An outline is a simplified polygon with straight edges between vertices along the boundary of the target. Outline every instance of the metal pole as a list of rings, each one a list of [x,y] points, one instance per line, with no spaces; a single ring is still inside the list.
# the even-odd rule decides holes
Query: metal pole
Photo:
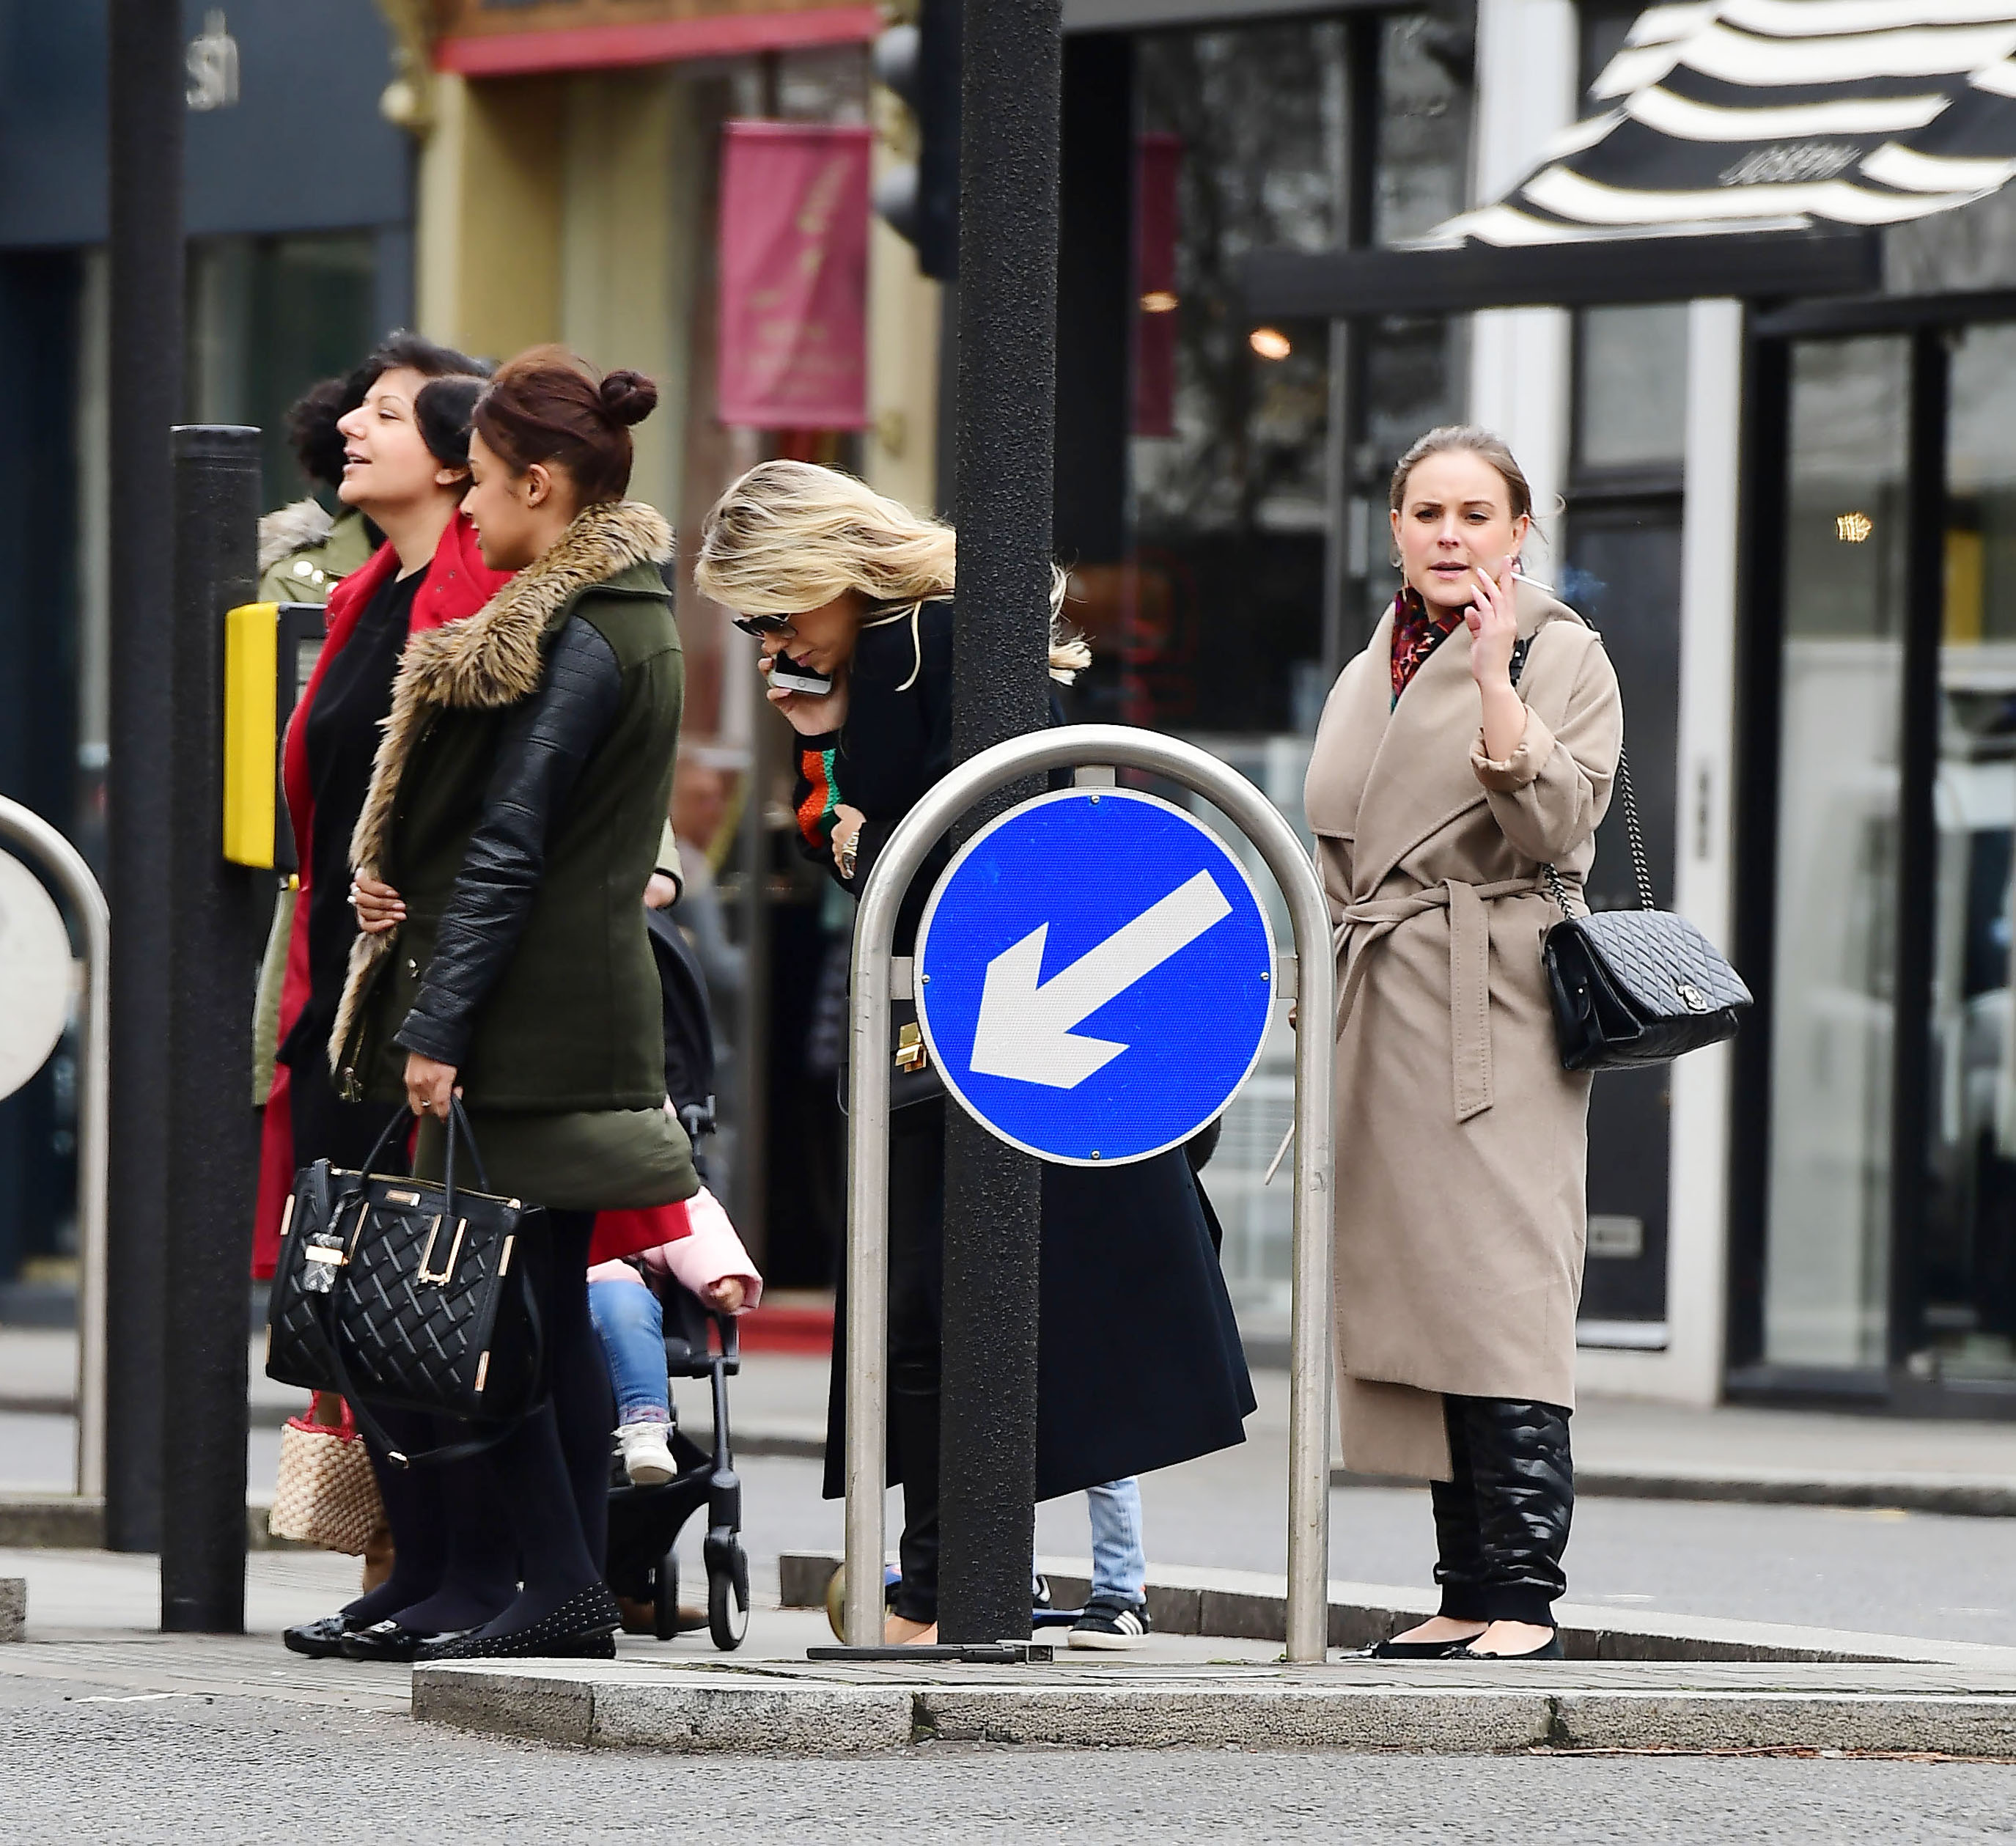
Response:
[[[1296,1066],[1287,1653],[1291,1663],[1320,1663],[1327,1650],[1330,1362],[1328,1329],[1333,1268],[1332,1035],[1335,986],[1327,899],[1294,829],[1255,786],[1217,758],[1182,740],[1123,726],[1088,725],[1053,729],[1005,741],[955,768],[918,802],[877,858],[861,899],[854,941],[851,1024],[850,1173],[845,1643],[873,1646],[880,1640],[885,1394],[890,967],[897,913],[912,880],[937,841],[969,810],[1000,789],[1055,768],[1104,765],[1163,775],[1213,803],[1256,847],[1287,901],[1295,945],[1300,1018]]]
[[[952,743],[956,761],[1043,725],[1048,719],[1062,40],[1061,0],[990,0],[963,9],[958,379],[958,629],[952,705]],[[1033,1549],[1039,1256],[1042,1184],[1040,1166],[953,1110],[946,1118],[941,1357],[940,1635],[948,1645],[1026,1636]]]
[[[94,1499],[105,1492],[106,1245],[106,1179],[108,1149],[107,1028],[109,1016],[110,918],[104,895],[85,861],[63,834],[41,816],[16,801],[0,796],[0,840],[34,854],[56,883],[84,937],[86,988],[79,1049],[80,1073],[77,1182],[79,1268],[75,1492]]]
[[[247,1300],[255,1142],[241,1096],[250,1060],[253,948],[248,937],[244,875],[223,859],[223,614],[254,596],[260,431],[236,426],[191,426],[173,430],[173,688],[176,721],[169,758],[175,799],[170,831],[170,865],[175,922],[168,968],[170,1089],[167,1167],[164,1399],[174,1407],[163,1452],[161,1623],[164,1630],[236,1632],[243,1629],[247,1430]]]
[[[109,60],[110,303],[110,757],[108,780],[110,901],[120,920],[111,973],[110,1092],[121,1132],[111,1150],[107,1261],[118,1283],[106,1299],[107,1390],[122,1412],[105,1430],[106,1543],[111,1549],[150,1551],[159,1546],[160,1474],[167,1097],[175,1076],[168,1064],[166,971],[175,897],[169,877],[167,844],[175,795],[167,768],[173,716],[167,562],[172,544],[168,430],[182,413],[184,264],[182,186],[185,78],[182,8],[170,0],[110,0]]]

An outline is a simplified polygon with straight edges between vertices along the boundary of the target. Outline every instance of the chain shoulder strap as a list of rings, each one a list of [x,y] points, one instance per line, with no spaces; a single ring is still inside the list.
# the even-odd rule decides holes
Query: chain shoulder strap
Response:
[[[1622,802],[1639,908],[1649,912],[1658,909],[1633,785],[1629,773],[1627,754],[1621,741],[1614,786]],[[1553,862],[1545,862],[1542,868],[1550,894],[1564,916],[1574,914],[1564,883]],[[1516,689],[1534,639],[1528,636],[1516,642],[1509,669],[1511,682]],[[1582,619],[1601,642],[1601,633],[1585,615]]]

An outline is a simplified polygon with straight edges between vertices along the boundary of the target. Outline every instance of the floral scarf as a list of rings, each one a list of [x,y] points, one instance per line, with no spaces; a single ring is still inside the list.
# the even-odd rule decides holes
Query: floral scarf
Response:
[[[1460,610],[1445,617],[1430,613],[1418,591],[1404,585],[1394,603],[1391,668],[1391,703],[1394,707],[1416,673],[1442,640],[1463,621]]]

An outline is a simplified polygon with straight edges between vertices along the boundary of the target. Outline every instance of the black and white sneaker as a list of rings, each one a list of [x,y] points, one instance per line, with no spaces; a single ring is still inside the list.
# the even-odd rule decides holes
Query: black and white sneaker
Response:
[[[1129,1650],[1142,1646],[1148,1636],[1151,1625],[1146,1601],[1132,1605],[1114,1597],[1099,1597],[1089,1603],[1067,1635],[1070,1647],[1111,1650]]]

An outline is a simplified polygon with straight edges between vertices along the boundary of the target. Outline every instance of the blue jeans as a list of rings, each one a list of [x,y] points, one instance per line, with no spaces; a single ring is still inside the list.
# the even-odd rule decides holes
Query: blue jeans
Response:
[[[650,1287],[622,1279],[597,1279],[589,1285],[589,1308],[595,1329],[603,1346],[616,1395],[620,1423],[671,1420],[661,1303]]]
[[[1142,1535],[1142,1506],[1137,1479],[1128,1477],[1087,1489],[1093,1554],[1092,1599],[1114,1598],[1131,1605],[1140,1603],[1144,1596],[1146,1565]]]

